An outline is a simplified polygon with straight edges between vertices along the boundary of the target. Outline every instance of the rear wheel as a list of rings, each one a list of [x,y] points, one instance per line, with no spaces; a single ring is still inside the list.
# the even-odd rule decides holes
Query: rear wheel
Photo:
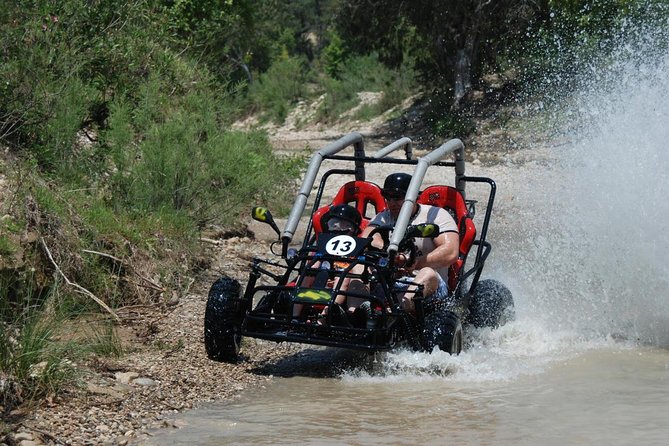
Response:
[[[500,282],[495,280],[488,279],[478,282],[476,289],[469,305],[469,314],[468,321],[477,328],[485,327],[496,328],[514,319],[515,315],[514,303],[512,294],[508,288]]]
[[[237,362],[241,340],[241,327],[242,317],[239,299],[241,295],[241,286],[239,282],[229,277],[222,277],[215,282],[210,289],[205,312],[204,325],[204,341],[207,354],[209,358],[216,361],[233,363]]]
[[[439,309],[425,316],[423,335],[423,348],[430,353],[437,346],[441,350],[450,354],[460,354],[463,342],[462,325],[459,317],[454,313],[448,310],[443,309]]]

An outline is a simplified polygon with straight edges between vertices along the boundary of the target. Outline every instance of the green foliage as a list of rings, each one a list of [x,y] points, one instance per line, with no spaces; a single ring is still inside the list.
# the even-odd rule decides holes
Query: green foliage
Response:
[[[287,56],[278,60],[249,87],[249,100],[254,111],[260,111],[268,119],[277,123],[283,123],[288,113],[290,106],[296,103],[300,98],[304,98],[307,92],[306,87],[310,74],[306,62],[303,58],[291,57]]]
[[[397,0],[372,0],[364,2],[345,2],[339,14],[339,30],[353,49],[359,52],[379,51],[384,61],[392,66],[399,66],[407,62],[407,54],[411,56],[427,85],[444,93],[450,93],[452,105],[461,99],[469,88],[477,83],[483,67],[488,61],[497,59],[499,41],[503,42],[507,35],[523,29],[538,6],[536,2],[503,0],[491,1],[419,0],[408,2]]]
[[[4,50],[1,56],[0,75],[5,82],[0,92],[0,115],[4,118],[0,123],[0,139],[17,148],[28,148],[41,167],[52,170],[70,161],[74,150],[77,132],[90,122],[101,122],[104,118],[104,101],[108,95],[136,88],[147,69],[159,38],[155,21],[148,20],[149,6],[147,1],[129,2],[90,2],[83,6],[76,1],[55,2],[45,1],[24,4],[9,3],[0,26],[1,43]]]
[[[0,256],[7,256],[11,255],[15,252],[17,248],[16,244],[12,241],[8,235],[4,234],[0,234]]]
[[[473,121],[465,116],[453,114],[448,112],[446,112],[439,118],[432,121],[432,132],[435,136],[448,139],[471,134],[475,129]]]
[[[354,107],[359,101],[355,90],[351,88],[345,81],[331,78],[326,78],[322,80],[322,86],[325,90],[325,94],[316,114],[316,121],[326,123],[332,123],[337,121],[344,112]]]
[[[167,211],[188,216],[198,227],[213,220],[231,225],[252,199],[268,200],[283,196],[287,182],[295,173],[295,169],[284,169],[283,162],[273,155],[266,136],[260,133],[244,133],[225,130],[221,125],[231,111],[224,99],[203,91],[192,91],[182,96],[172,97],[164,92],[159,79],[149,79],[139,96],[139,103],[132,116],[126,107],[118,105],[110,106],[109,127],[99,135],[109,148],[115,164],[111,179],[110,202],[115,209],[127,208],[141,216],[148,211],[163,213]],[[144,135],[139,141],[137,135]]]
[[[63,322],[41,307],[31,305],[23,308],[23,311],[13,315],[10,322],[0,322],[0,373],[3,377],[3,385],[0,389],[0,406],[9,411],[14,407],[26,401],[35,401],[58,391],[63,387],[73,382],[74,372],[71,362],[67,359],[70,345],[57,339],[57,331]],[[19,298],[25,302],[32,302],[36,300],[29,295]],[[4,300],[8,296],[0,297]]]
[[[235,69],[246,65],[252,53],[253,43],[253,33],[248,31],[254,28],[255,15],[251,2],[244,0],[227,1],[211,0],[163,0],[164,7],[172,33],[178,35],[178,45],[187,44],[191,52],[197,52],[207,65],[214,71],[220,71],[220,79],[227,79]]]
[[[376,54],[372,54],[364,56],[354,56],[347,59],[341,68],[339,78],[322,78],[322,87],[324,91],[324,99],[318,110],[317,119],[321,122],[334,122],[344,113],[359,104],[358,92],[382,92],[380,101],[358,112],[358,117],[378,115],[399,104],[414,92],[416,85],[411,67],[389,68],[381,62]]]
[[[119,338],[114,324],[110,322],[104,322],[102,323],[93,323],[90,325],[91,335],[88,339],[91,339],[89,348],[94,353],[99,356],[114,357],[118,357],[122,356],[124,351],[123,346]]]
[[[591,67],[594,72],[610,63],[610,55],[622,46],[634,47],[633,42],[643,36],[639,36],[639,31],[645,26],[664,26],[669,15],[669,9],[663,0],[551,0],[538,20],[534,21],[520,40],[507,46],[500,59],[508,61],[506,67],[522,67],[519,71],[522,76],[522,81],[528,94],[541,97],[545,104],[550,104],[563,96],[562,92],[567,92],[574,89],[584,65]]]
[[[344,43],[337,33],[332,33],[329,44],[324,48],[321,56],[321,60],[325,73],[331,77],[336,79],[339,78],[344,66],[346,57],[346,50],[344,47]]]

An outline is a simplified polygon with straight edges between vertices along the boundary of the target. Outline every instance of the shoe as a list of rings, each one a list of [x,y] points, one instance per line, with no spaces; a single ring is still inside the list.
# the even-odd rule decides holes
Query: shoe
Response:
[[[356,308],[353,314],[353,318],[355,327],[359,328],[363,328],[370,329],[376,327],[376,321],[374,320],[370,301],[365,301]]]
[[[338,303],[333,303],[330,309],[327,313],[326,319],[330,325],[347,326],[351,326],[349,322],[346,314],[346,310]]]

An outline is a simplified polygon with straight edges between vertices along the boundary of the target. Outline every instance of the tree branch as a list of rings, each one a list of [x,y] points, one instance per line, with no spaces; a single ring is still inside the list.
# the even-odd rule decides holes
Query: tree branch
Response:
[[[86,289],[75,283],[70,281],[60,268],[53,258],[51,253],[43,237],[41,237],[40,240],[43,247],[49,259],[56,269],[57,271],[67,284],[75,289],[78,293],[86,295],[92,299],[112,316],[117,323],[120,323],[120,319],[111,308],[107,306],[104,302],[92,293]]]

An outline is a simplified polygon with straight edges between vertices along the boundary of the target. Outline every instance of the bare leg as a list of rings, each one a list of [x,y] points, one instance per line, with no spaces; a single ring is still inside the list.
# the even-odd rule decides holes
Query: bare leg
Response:
[[[419,285],[423,285],[423,296],[429,296],[437,291],[439,284],[439,277],[437,272],[431,268],[425,267],[418,271],[413,282]],[[402,307],[406,310],[411,312],[415,311],[415,304],[413,301],[417,287],[411,285],[407,290],[402,299]]]

